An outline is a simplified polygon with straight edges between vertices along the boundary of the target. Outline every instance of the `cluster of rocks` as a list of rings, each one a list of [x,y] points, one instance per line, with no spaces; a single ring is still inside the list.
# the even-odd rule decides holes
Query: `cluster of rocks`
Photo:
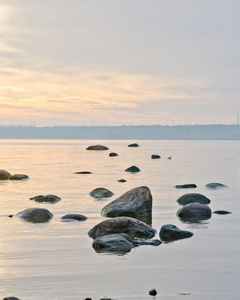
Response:
[[[8,171],[4,170],[0,170],[0,180],[25,180],[29,178],[28,175],[22,174],[15,174],[11,175]]]

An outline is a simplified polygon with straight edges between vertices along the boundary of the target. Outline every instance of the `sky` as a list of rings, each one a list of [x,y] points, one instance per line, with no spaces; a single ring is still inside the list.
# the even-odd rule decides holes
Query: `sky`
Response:
[[[240,110],[240,0],[234,0],[65,0],[0,0],[0,124],[47,126],[60,125],[145,125],[233,124],[237,123],[237,115]]]

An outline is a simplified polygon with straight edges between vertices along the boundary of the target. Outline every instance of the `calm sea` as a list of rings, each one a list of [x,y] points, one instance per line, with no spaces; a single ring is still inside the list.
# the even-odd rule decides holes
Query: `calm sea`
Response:
[[[152,141],[140,141],[112,140],[104,141],[70,140],[1,140],[0,149],[0,169],[4,169],[12,173],[21,173],[29,175],[28,181],[0,181],[0,297],[15,296],[23,300],[79,300],[89,297],[94,300],[107,296],[113,299],[152,299],[146,292],[154,287],[158,292],[157,299],[199,299],[203,300],[228,299],[240,299],[239,279],[240,275],[240,242],[239,238],[240,206],[240,141]],[[103,219],[100,214],[102,207],[127,191],[142,185],[150,187],[153,197],[152,226],[159,232],[162,225],[173,224],[180,228],[194,232],[194,237],[158,246],[142,246],[132,249],[127,255],[102,254],[96,253],[92,247],[92,241],[88,236],[88,231]],[[176,201],[179,196],[190,192],[201,193],[211,199],[210,207],[212,211],[220,209],[231,211],[231,215],[219,215],[213,214],[211,219],[199,224],[189,224],[181,222],[175,214],[180,207]],[[43,207],[49,209],[55,216],[49,223],[41,224],[27,223],[15,217],[6,217],[30,207]],[[36,203],[28,199],[32,196],[54,194],[62,198],[61,202],[53,204]],[[114,194],[112,198],[97,200],[88,195],[90,191],[101,186],[110,189]],[[61,222],[60,217],[68,213],[78,213],[86,215],[88,219],[83,222]],[[110,151],[85,151],[86,147],[95,144],[102,144],[109,147]],[[229,187],[224,189],[210,190],[204,186],[211,182],[221,182]],[[185,190],[174,189],[175,184],[196,183],[197,189]],[[139,166],[141,172],[133,174],[128,173],[124,170],[133,165]],[[92,171],[91,175],[78,175],[73,173],[80,171]],[[126,147],[131,142],[136,142],[141,146],[137,148]],[[161,154],[161,159],[151,160],[151,154]],[[119,156],[109,158],[109,152],[117,152]],[[126,179],[125,184],[117,181],[122,178]]]

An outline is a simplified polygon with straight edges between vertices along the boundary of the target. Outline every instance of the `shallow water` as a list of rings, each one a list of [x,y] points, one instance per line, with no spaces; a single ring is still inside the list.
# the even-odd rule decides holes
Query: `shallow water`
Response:
[[[0,297],[13,295],[23,300],[75,300],[89,297],[94,300],[106,296],[116,299],[153,299],[146,292],[154,287],[159,292],[155,299],[240,299],[239,283],[240,274],[239,210],[240,178],[240,141],[138,141],[112,140],[108,141],[64,140],[1,140],[0,153],[0,169],[8,170],[11,174],[20,173],[29,175],[29,181],[0,181],[0,218],[1,222],[0,241]],[[158,246],[143,246],[135,248],[125,255],[103,254],[96,253],[91,246],[92,242],[87,233],[95,225],[105,219],[100,216],[101,208],[111,201],[130,189],[142,185],[149,186],[153,196],[153,205],[152,226],[159,232],[162,225],[173,224],[182,229],[193,231],[194,237]],[[202,193],[211,199],[210,207],[212,211],[222,209],[234,212],[229,215],[219,215],[213,214],[211,219],[199,224],[189,224],[181,222],[175,214],[180,207],[176,201],[178,197],[189,192]],[[41,224],[26,223],[16,217],[10,218],[6,217],[29,207],[43,207],[49,209],[55,216],[49,223]],[[63,199],[56,204],[35,203],[28,198],[43,194],[55,194]],[[97,200],[89,196],[89,191],[101,186],[115,192],[112,198]],[[83,222],[61,222],[60,217],[69,213],[85,214],[89,218]],[[85,151],[86,147],[95,144],[103,144],[109,147],[109,151]],[[211,182],[225,183],[229,188],[212,190],[207,189],[204,185]],[[198,188],[183,190],[174,188],[175,184],[196,183]],[[131,165],[137,165],[142,171],[134,174],[123,171]],[[126,146],[135,141],[141,146],[135,149]],[[151,154],[161,154],[161,159],[151,160]],[[94,174],[73,174],[78,171],[90,171]],[[110,152],[116,152],[120,155],[116,157],[108,156]],[[125,184],[117,181],[122,178],[126,179]]]

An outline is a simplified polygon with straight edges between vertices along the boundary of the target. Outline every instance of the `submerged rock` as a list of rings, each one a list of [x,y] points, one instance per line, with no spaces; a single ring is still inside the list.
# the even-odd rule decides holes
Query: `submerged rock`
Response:
[[[8,171],[4,170],[1,169],[0,172],[0,180],[8,180],[9,179],[11,175]]]
[[[162,157],[159,155],[154,154],[150,157],[153,159],[160,159]]]
[[[118,182],[126,182],[126,180],[124,179],[119,179]]]
[[[102,236],[99,237],[94,240],[92,245],[95,250],[99,250],[102,252],[108,251],[106,252],[112,251],[123,252],[127,252],[131,250],[133,246],[132,239],[128,234],[124,233],[118,233],[116,234],[109,234]]]
[[[136,238],[136,236],[133,240],[133,245],[135,246],[146,245],[159,246],[162,242],[160,240],[156,239],[150,239]]]
[[[96,188],[89,193],[89,195],[95,198],[105,198],[110,197],[114,195],[114,193],[107,189],[102,187],[98,187],[100,188]]]
[[[198,203],[192,203],[185,205],[185,206],[178,210],[177,215],[182,221],[191,222],[203,220],[207,220],[207,219],[211,218],[211,210],[207,205]]]
[[[173,241],[181,239],[188,238],[194,235],[193,234],[193,233],[189,231],[181,230],[174,225],[170,224],[168,224],[161,227],[159,235],[161,240],[164,241]]]
[[[145,186],[140,187],[134,188],[128,191],[118,198],[108,204],[102,209],[101,214],[103,216],[109,217],[126,216],[134,217],[152,215],[152,197],[151,192],[149,188]]]
[[[55,195],[49,194],[44,196],[42,195],[35,196],[30,198],[29,200],[32,200],[39,203],[45,202],[46,203],[52,203],[52,204],[57,202],[61,200],[61,198]]]
[[[51,219],[53,218],[53,214],[49,211],[47,209],[41,208],[29,208],[25,210],[18,213],[17,214],[18,217],[25,220],[26,221],[34,223],[43,223],[47,222]]]
[[[190,194],[185,194],[178,198],[177,201],[180,205],[186,205],[192,203],[208,204],[212,201],[205,196],[201,194],[197,193],[188,193]]]
[[[87,217],[83,215],[79,214],[68,214],[61,217],[62,220],[72,220],[83,221],[87,219]]]
[[[110,155],[108,156],[113,157],[118,156],[118,154],[114,152],[112,152],[108,154]]]
[[[176,185],[175,188],[180,189],[195,188],[197,188],[197,185],[195,184],[184,184],[180,185]]]
[[[87,146],[86,150],[109,150],[109,148],[105,146],[101,145],[93,145],[88,147]]]
[[[29,176],[24,174],[13,174],[15,175],[11,175],[9,179],[12,180],[24,180],[29,179]]]
[[[78,172],[73,173],[75,174],[93,174],[91,172],[87,171],[80,171]]]
[[[138,167],[134,166],[132,166],[128,168],[124,171],[128,172],[132,172],[135,173],[136,172],[140,172],[141,171]]]
[[[12,296],[8,297],[3,298],[3,300],[21,300],[19,298]]]
[[[223,215],[229,214],[233,213],[228,211],[222,210],[217,210],[212,213]]]
[[[223,184],[219,183],[208,183],[210,184],[206,184],[205,186],[210,189],[211,189],[226,188],[227,186]]]
[[[131,238],[137,237],[144,238],[148,239],[154,237],[155,233],[156,235],[156,230],[149,226],[145,223],[133,218],[127,217],[115,217],[117,218],[108,219],[104,221],[103,221],[92,228],[88,233],[91,238],[95,239],[98,237],[103,236],[109,234],[120,233],[124,233],[128,234]]]
[[[129,144],[128,147],[138,147],[140,146],[136,143],[132,143],[134,144]]]

